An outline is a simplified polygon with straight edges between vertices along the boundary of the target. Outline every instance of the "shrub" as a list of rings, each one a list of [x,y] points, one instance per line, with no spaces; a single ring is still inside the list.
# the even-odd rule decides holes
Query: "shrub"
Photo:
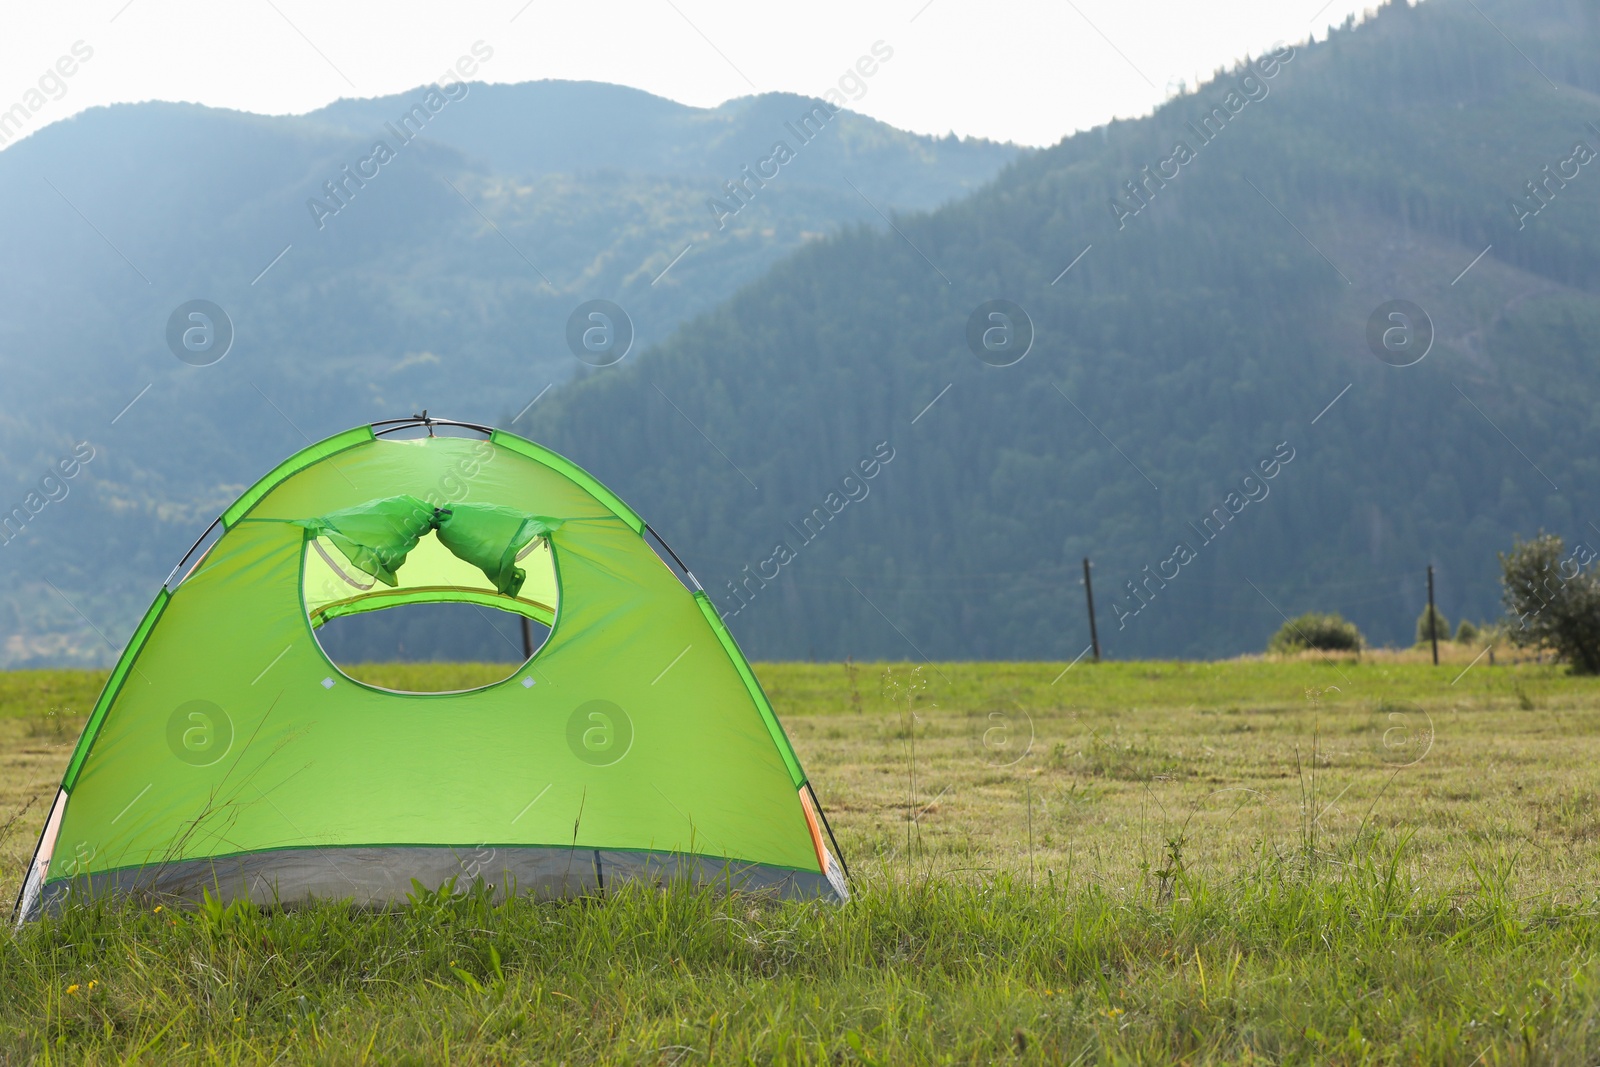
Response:
[[[1287,622],[1273,635],[1268,645],[1268,652],[1293,653],[1309,649],[1339,651],[1359,651],[1365,642],[1355,625],[1336,613],[1319,613],[1311,612]]]
[[[1542,533],[1532,541],[1515,540],[1511,552],[1498,554],[1502,568],[1502,599],[1509,616],[1506,627],[1510,641],[1520,646],[1548,647],[1577,674],[1600,674],[1600,576],[1593,567],[1598,555],[1580,541],[1568,555],[1561,537]]]
[[[1450,625],[1446,617],[1435,608],[1425,607],[1416,622],[1416,643],[1421,644],[1430,642],[1429,616],[1431,612],[1436,621],[1438,639],[1446,641],[1450,639]]]
[[[1481,633],[1480,628],[1468,620],[1464,618],[1459,623],[1455,635],[1455,641],[1459,643],[1469,643],[1477,640]]]

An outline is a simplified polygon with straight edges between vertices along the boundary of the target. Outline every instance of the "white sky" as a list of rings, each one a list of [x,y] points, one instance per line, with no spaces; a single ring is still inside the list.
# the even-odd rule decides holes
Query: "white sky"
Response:
[[[850,107],[896,126],[921,133],[974,135],[1040,146],[1112,118],[1144,115],[1175,88],[1280,41],[1297,42],[1373,5],[1374,1],[1292,0],[852,0],[476,0],[446,4],[396,0],[380,4],[299,0],[109,0],[27,5],[11,0],[0,36],[0,111],[15,105],[78,39],[94,53],[31,118],[30,132],[92,106],[157,98],[275,114],[306,112],[343,96],[383,96],[435,80],[479,39],[494,51],[474,77],[495,83],[558,78],[622,83],[695,106],[709,106],[753,92],[783,90],[820,96],[880,39],[894,51]]]

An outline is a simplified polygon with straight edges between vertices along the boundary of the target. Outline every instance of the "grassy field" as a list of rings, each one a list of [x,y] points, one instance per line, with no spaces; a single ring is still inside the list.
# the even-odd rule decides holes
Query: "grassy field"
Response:
[[[332,904],[285,913],[109,909],[0,936],[0,1061],[439,1063],[1104,1063],[1595,1063],[1600,1054],[1600,684],[1533,663],[1493,665],[1453,648],[1440,668],[1416,654],[1215,663],[1007,664],[774,664],[757,667],[840,835],[858,895],[844,908],[668,891],[541,906],[432,895],[410,910],[372,916]],[[0,673],[0,822],[24,810],[0,845],[0,887],[9,902],[99,677],[89,672]],[[372,667],[387,681],[469,682],[501,667]]]

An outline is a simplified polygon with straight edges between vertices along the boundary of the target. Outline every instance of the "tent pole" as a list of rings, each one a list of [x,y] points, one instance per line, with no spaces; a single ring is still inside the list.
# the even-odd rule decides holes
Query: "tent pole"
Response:
[[[655,529],[646,523],[644,528],[667,552],[689,579],[695,590],[703,591],[703,588],[691,571],[671,547]]]
[[[14,903],[12,914],[13,926],[20,927],[22,923],[21,907],[26,892],[28,879],[37,860],[39,851],[49,830],[50,821],[49,817],[53,812],[53,807],[47,814],[47,818],[36,842],[36,846],[23,872],[23,878]],[[30,798],[16,817],[20,818],[33,805],[33,798]],[[57,803],[60,799],[58,794]]]
[[[219,515],[202,533],[191,546],[187,552],[182,556],[172,570],[163,584],[166,587],[170,587],[171,583],[183,566],[199,547],[205,539],[222,521],[222,515]]]
[[[847,862],[828,821],[825,811],[808,779],[805,787],[811,798],[814,806],[821,818],[845,875],[847,882],[851,879]]]

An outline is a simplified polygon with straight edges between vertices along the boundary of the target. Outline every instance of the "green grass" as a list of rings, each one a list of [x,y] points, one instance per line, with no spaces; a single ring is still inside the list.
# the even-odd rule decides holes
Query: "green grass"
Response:
[[[100,907],[0,938],[0,1062],[740,1063],[1204,1062],[1589,1063],[1600,1057],[1600,771],[1600,684],[1532,664],[1466,668],[1377,659],[1332,664],[1313,658],[1280,662],[1063,664],[767,665],[757,668],[838,829],[856,880],[856,900],[841,908],[670,889],[543,905],[424,893],[415,908],[363,913],[334,902],[281,912]],[[97,680],[86,672],[0,674],[0,813],[42,798],[0,846],[0,889],[12,891]]]

